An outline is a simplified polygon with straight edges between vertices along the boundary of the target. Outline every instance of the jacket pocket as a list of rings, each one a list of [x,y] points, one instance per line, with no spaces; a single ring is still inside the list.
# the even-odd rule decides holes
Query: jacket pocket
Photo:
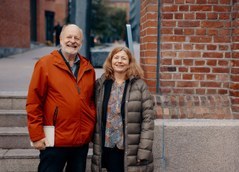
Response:
[[[58,106],[56,106],[54,111],[53,118],[53,126],[56,126],[58,115]]]

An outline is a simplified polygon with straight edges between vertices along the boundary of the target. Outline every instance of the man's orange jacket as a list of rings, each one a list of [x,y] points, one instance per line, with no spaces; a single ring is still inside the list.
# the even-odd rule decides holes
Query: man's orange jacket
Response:
[[[28,127],[30,138],[33,142],[40,140],[45,137],[43,130],[43,126],[48,125],[55,125],[55,146],[58,147],[80,146],[90,142],[91,140],[94,129],[96,115],[94,101],[94,93],[95,73],[94,69],[88,60],[78,54],[80,61],[80,67],[77,79],[74,76],[71,71],[67,66],[57,49],[50,54],[42,58],[36,63],[29,88],[26,107],[28,120]]]

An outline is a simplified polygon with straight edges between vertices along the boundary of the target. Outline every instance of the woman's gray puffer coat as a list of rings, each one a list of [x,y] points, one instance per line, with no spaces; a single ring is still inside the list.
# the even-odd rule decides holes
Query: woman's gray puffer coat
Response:
[[[125,103],[124,107],[125,113],[125,124],[124,128],[125,144],[124,168],[124,172],[153,172],[154,168],[153,163],[153,156],[152,151],[154,135],[154,116],[155,118],[154,102],[145,82],[141,79],[134,78],[130,78],[127,88],[125,98]],[[101,128],[102,122],[102,104],[105,90],[104,89],[105,76],[101,75],[103,76],[96,81],[96,95],[97,121],[93,141],[93,150],[92,163],[91,167],[93,172],[102,172],[101,166],[102,144],[102,132]],[[141,163],[137,163],[137,159],[141,161]]]

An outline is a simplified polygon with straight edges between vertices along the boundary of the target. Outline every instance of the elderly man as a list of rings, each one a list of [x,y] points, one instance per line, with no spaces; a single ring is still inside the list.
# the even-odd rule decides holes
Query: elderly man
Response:
[[[38,167],[38,172],[58,172],[63,171],[64,167],[68,171],[84,172],[86,167],[86,162],[88,150],[88,144],[91,140],[94,128],[95,122],[94,87],[95,77],[95,73],[94,69],[88,60],[78,53],[83,41],[83,35],[82,30],[76,25],[70,24],[65,26],[64,26],[60,35],[60,43],[61,47],[59,50],[55,50],[49,54],[43,57],[36,63],[29,87],[26,107],[28,120],[28,127],[30,138],[33,144],[34,148],[40,150],[40,163]],[[53,128],[54,136],[54,145],[49,144],[50,140],[46,136],[45,126],[50,126]]]

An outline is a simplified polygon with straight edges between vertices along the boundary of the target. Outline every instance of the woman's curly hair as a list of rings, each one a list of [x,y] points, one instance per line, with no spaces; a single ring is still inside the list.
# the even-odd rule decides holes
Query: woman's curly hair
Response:
[[[105,71],[105,77],[108,79],[114,79],[114,71],[112,65],[112,59],[114,55],[121,51],[124,51],[127,55],[129,59],[129,67],[126,72],[126,80],[130,78],[132,76],[139,78],[143,78],[144,74],[144,73],[142,69],[139,64],[138,65],[135,58],[132,54],[130,50],[126,47],[116,47],[110,52],[104,63],[103,68]]]

